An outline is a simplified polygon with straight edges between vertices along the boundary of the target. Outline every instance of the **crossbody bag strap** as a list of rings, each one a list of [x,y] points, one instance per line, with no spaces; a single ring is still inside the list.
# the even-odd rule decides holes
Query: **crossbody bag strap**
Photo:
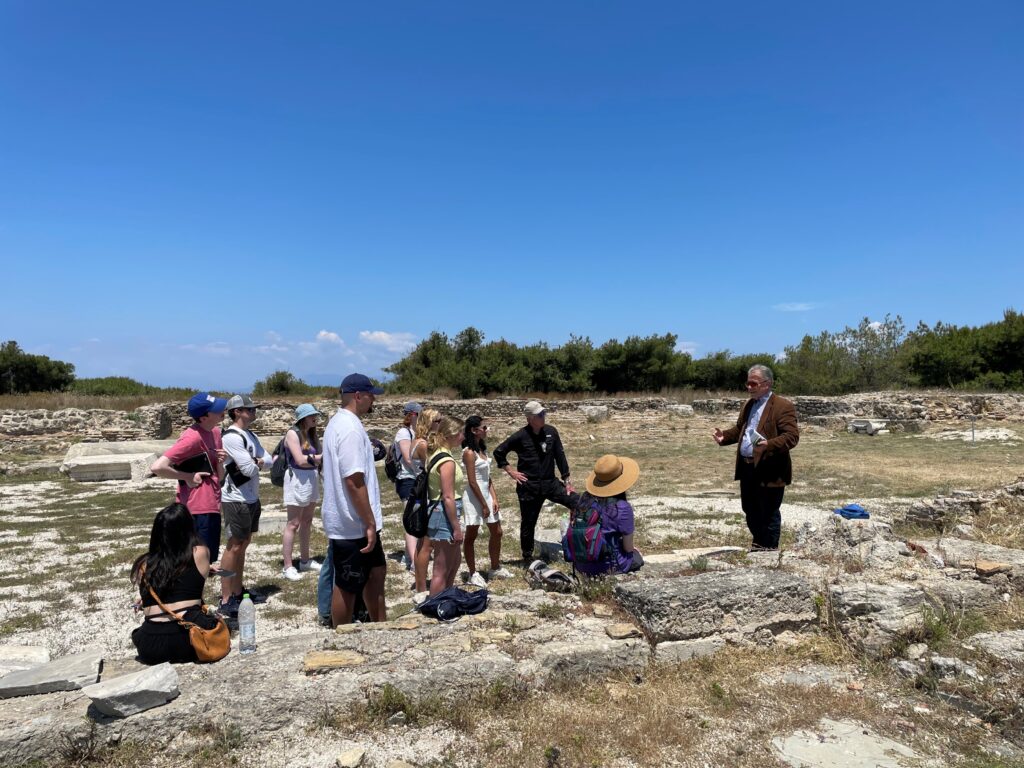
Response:
[[[148,582],[145,576],[145,564],[143,564],[141,570],[142,580],[144,581],[149,592],[159,607],[163,610],[165,614],[171,617],[183,627],[190,628],[196,625],[183,619],[185,611],[183,611],[181,616],[175,613],[164,604]],[[199,606],[202,607],[202,601]]]

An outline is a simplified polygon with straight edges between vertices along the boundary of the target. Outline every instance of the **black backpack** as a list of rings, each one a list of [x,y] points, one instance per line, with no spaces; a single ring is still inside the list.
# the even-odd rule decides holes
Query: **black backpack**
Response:
[[[401,467],[400,450],[397,439],[392,442],[384,459],[384,469],[387,479],[392,482],[396,481]],[[410,441],[412,438],[412,434],[410,429]]]
[[[270,476],[271,482],[274,486],[283,487],[286,473],[289,469],[288,457],[286,445],[287,432],[285,438],[281,439],[274,451],[274,461],[271,468]]]
[[[402,520],[404,529],[408,534],[417,538],[421,538],[426,535],[430,509],[430,499],[429,476],[431,471],[441,460],[446,458],[454,460],[450,453],[440,452],[429,462],[428,466],[421,469],[415,479],[411,493],[407,500]]]

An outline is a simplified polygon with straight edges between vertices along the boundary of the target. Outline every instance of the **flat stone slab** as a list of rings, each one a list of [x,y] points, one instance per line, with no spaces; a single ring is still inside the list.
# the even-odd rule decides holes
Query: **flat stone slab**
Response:
[[[751,568],[721,572],[708,572],[691,576],[632,581],[618,584],[614,591],[616,598],[639,621],[648,637],[656,643],[720,636],[732,642],[744,642],[790,631],[806,629],[818,620],[810,584],[798,576],[775,569]]]
[[[306,654],[303,666],[304,671],[307,675],[330,670],[361,665],[365,663],[366,659],[363,655],[352,651],[344,650],[327,650],[325,651],[312,651]]]
[[[34,668],[10,673],[0,679],[0,699],[78,689],[98,682],[102,660],[102,654],[98,652],[87,652],[60,658]]]
[[[718,547],[711,547],[680,549],[674,550],[670,553],[658,553],[644,556],[645,563],[656,564],[689,564],[691,560],[702,557],[715,558],[734,553],[746,552],[746,548],[735,546],[720,546]]]
[[[47,648],[35,646],[0,645],[0,678],[13,672],[27,670],[43,665],[50,661],[50,655]]]
[[[995,657],[1014,664],[1024,664],[1024,628],[1010,631],[982,633],[973,636],[968,640],[969,644],[979,647],[986,652]]]
[[[103,714],[112,717],[127,717],[163,705],[177,697],[180,693],[177,673],[170,663],[164,663],[133,673],[127,674],[84,687],[81,692],[90,698],[94,707]]]
[[[833,615],[842,633],[871,657],[883,655],[899,635],[919,627],[922,623],[925,609],[937,607],[919,587],[902,584],[879,584],[864,582],[829,585],[829,594]]]
[[[103,441],[84,443],[77,443],[69,447],[64,458],[65,463],[72,459],[87,457],[128,454],[149,454],[154,453],[160,456],[174,444],[175,440],[137,440],[135,441]]]
[[[772,740],[773,749],[786,764],[795,768],[832,768],[837,765],[846,768],[916,768],[921,765],[921,756],[909,747],[875,733],[862,723],[848,720],[838,721],[824,718],[812,729],[798,731],[787,737],[777,737]]]
[[[156,453],[123,453],[119,454],[93,455],[64,460],[60,470],[65,473],[73,480],[83,482],[96,482],[112,480],[128,480],[139,482],[149,475],[149,466],[159,457]]]

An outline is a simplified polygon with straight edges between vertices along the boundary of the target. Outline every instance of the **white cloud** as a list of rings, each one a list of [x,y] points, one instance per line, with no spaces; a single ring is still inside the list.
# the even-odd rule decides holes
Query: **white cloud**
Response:
[[[358,336],[362,342],[376,346],[380,346],[393,353],[403,354],[415,347],[417,337],[411,333],[401,332],[391,333],[383,331],[361,331]]]
[[[323,342],[335,344],[344,346],[344,342],[337,333],[325,330],[320,330],[315,337],[318,342]]]
[[[274,331],[270,330],[265,333],[265,337],[268,342],[272,345],[279,344],[283,341],[283,337],[278,333]]]
[[[877,332],[883,327],[883,323],[879,321],[873,321],[868,324],[869,328]]]
[[[782,312],[803,312],[810,311],[818,307],[820,305],[815,302],[787,302],[773,305],[772,309]]]
[[[675,348],[675,352],[681,352],[693,355],[697,350],[699,346],[698,342],[686,341],[678,341]]]

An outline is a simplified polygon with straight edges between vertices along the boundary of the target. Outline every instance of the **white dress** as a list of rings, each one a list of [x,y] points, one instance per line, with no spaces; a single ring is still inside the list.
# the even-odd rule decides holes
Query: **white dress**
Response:
[[[467,482],[462,499],[462,505],[464,517],[464,526],[478,526],[487,523],[496,523],[500,521],[500,512],[493,512],[493,501],[489,493],[490,479],[490,472],[492,460],[489,456],[483,455],[476,453],[475,469],[476,481],[487,503],[486,508],[480,506],[479,501]]]
[[[320,497],[319,476],[317,469],[291,467],[291,463],[285,474],[284,491],[284,505],[289,506],[303,507],[318,502]],[[284,450],[289,450],[286,446]]]

